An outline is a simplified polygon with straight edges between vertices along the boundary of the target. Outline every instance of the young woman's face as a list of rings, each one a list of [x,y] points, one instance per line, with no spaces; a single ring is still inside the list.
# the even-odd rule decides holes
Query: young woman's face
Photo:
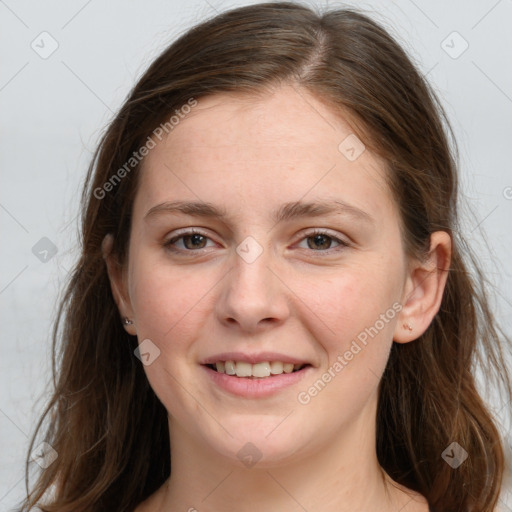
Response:
[[[305,91],[286,86],[265,97],[224,94],[203,98],[146,157],[134,206],[125,292],[145,362],[145,369],[151,385],[169,413],[172,438],[244,465],[251,459],[261,465],[297,460],[328,445],[374,443],[378,384],[387,362],[404,295],[408,267],[401,240],[398,213],[386,184],[383,163],[362,146],[343,120]],[[243,377],[249,372],[261,375],[290,369],[281,363],[307,364],[301,371],[263,377]],[[219,373],[205,364],[224,363],[225,371],[232,372],[232,366],[239,376]],[[173,208],[181,205],[188,214]]]

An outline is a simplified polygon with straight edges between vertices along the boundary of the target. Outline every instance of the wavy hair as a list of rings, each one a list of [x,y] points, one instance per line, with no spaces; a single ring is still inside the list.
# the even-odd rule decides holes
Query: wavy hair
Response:
[[[22,512],[37,504],[44,512],[131,511],[161,486],[171,473],[167,413],[150,386],[140,363],[133,355],[138,340],[124,331],[112,294],[101,247],[105,235],[113,234],[113,250],[121,264],[126,263],[132,211],[141,163],[136,163],[107,193],[104,186],[146,142],[156,128],[190,100],[222,92],[265,93],[285,82],[303,88],[341,114],[350,114],[355,134],[386,162],[389,185],[400,212],[402,235],[408,256],[425,256],[431,232],[443,230],[452,235],[452,259],[441,308],[424,334],[415,343],[393,344],[387,366],[380,383],[377,417],[377,454],[380,465],[395,481],[422,494],[439,511],[491,512],[497,504],[506,460],[497,421],[477,390],[475,375],[478,368],[502,386],[510,400],[512,393],[503,351],[510,343],[494,319],[486,292],[485,278],[461,234],[458,211],[457,150],[447,116],[434,91],[392,35],[369,16],[353,8],[317,12],[297,3],[261,3],[226,11],[190,29],[164,50],[139,80],[102,137],[89,168],[82,195],[81,211],[80,254],[61,302],[53,332],[54,391],[32,437],[30,453],[39,435],[59,453],[54,463],[40,472],[32,488],[29,484],[29,460],[27,456],[27,495]],[[442,452],[455,440],[470,454],[468,460],[455,471],[442,459]]]

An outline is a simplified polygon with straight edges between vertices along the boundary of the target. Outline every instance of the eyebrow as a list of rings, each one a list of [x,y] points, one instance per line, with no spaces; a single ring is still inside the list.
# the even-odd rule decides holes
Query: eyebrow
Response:
[[[342,214],[371,223],[375,222],[373,218],[366,212],[354,206],[339,200],[332,200],[323,203],[313,202],[306,202],[296,201],[283,204],[280,208],[273,212],[272,220],[277,223],[303,217],[317,217],[332,214]],[[216,206],[210,203],[199,201],[169,201],[157,205],[151,208],[144,216],[145,220],[160,214],[179,213],[186,215],[224,220],[229,217],[224,207]]]

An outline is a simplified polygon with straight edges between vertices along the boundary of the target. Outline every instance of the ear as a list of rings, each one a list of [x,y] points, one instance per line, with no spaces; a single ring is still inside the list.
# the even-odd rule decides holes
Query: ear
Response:
[[[436,231],[430,235],[430,246],[427,258],[423,261],[414,261],[409,269],[402,298],[403,307],[400,313],[394,334],[394,341],[398,343],[405,343],[415,340],[425,332],[439,310],[448,275],[451,258],[452,243],[450,235],[444,231]]]
[[[125,274],[115,255],[112,252],[114,238],[111,234],[107,234],[102,243],[102,253],[107,267],[107,271],[113,296],[121,316],[121,320],[126,331],[132,335],[136,335],[136,329],[133,311],[127,290]],[[124,323],[126,318],[133,323]]]

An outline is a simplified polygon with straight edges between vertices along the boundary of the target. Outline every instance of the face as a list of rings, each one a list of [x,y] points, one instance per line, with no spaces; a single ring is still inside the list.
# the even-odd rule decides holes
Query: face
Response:
[[[123,312],[132,318],[140,344],[145,339],[148,363],[144,367],[151,385],[170,414],[171,439],[183,436],[217,455],[239,463],[246,451],[256,450],[261,466],[297,460],[357,430],[372,436],[379,380],[385,367],[397,325],[407,274],[407,264],[401,239],[398,213],[387,185],[383,162],[357,144],[347,121],[306,92],[286,86],[265,97],[219,94],[199,100],[197,105],[146,157],[134,206],[128,261],[119,287]],[[235,372],[263,375],[305,365],[297,371],[261,377],[232,376],[232,360]],[[175,209],[176,202],[203,203],[203,208]],[[224,361],[224,374],[206,365]]]

